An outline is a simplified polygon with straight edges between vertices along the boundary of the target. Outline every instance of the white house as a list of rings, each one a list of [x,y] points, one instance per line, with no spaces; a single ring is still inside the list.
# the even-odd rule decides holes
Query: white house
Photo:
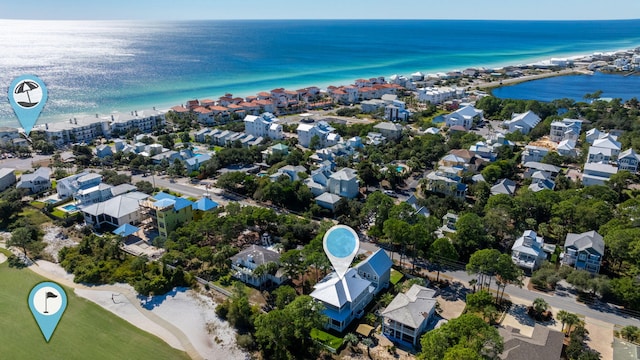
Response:
[[[299,144],[305,147],[309,147],[312,139],[317,136],[319,141],[318,145],[322,148],[334,145],[338,143],[340,139],[340,135],[334,133],[335,129],[326,122],[323,121],[313,124],[300,123],[297,128],[298,140]]]
[[[47,167],[39,167],[35,172],[28,174],[22,174],[16,186],[18,188],[29,189],[30,193],[35,194],[51,189],[51,169]]]
[[[98,158],[104,158],[108,156],[113,156],[113,151],[111,147],[111,146],[104,144],[96,147],[95,151]]]
[[[617,136],[614,135],[606,132],[601,131],[595,128],[592,128],[586,132],[586,139],[587,143],[592,144],[597,140],[599,139],[603,139],[608,137],[615,141],[617,141]]]
[[[632,149],[634,148],[629,148],[618,155],[617,163],[619,170],[625,170],[633,173],[637,172],[638,167],[638,163],[640,160],[640,156]]]
[[[565,140],[560,141],[556,149],[557,153],[562,156],[571,157],[576,157],[577,155],[576,144],[576,140],[569,139],[565,139]]]
[[[595,231],[590,231],[580,234],[568,233],[566,237],[564,248],[564,252],[562,256],[562,262],[567,265],[575,267],[577,269],[582,269],[597,274],[599,272],[605,248],[605,244],[602,236]]]
[[[387,139],[396,140],[400,138],[402,134],[402,126],[400,125],[389,122],[382,122],[375,125],[373,130],[375,130]]]
[[[618,169],[617,167],[608,164],[594,163],[585,163],[582,178],[582,183],[584,186],[599,185],[604,185],[609,179],[613,175],[617,173]]]
[[[541,118],[530,110],[526,112],[518,114],[513,114],[512,119],[504,122],[505,126],[509,129],[510,132],[520,131],[524,135],[528,134],[541,120]]]
[[[612,149],[592,146],[590,146],[588,151],[588,155],[585,163],[600,163],[607,164],[613,160]]]
[[[476,109],[476,108],[470,105],[459,109],[452,113],[448,114],[444,116],[445,125],[450,128],[454,126],[463,126],[466,130],[470,130],[473,126],[474,122],[480,122],[484,121],[483,110]]]
[[[248,115],[244,118],[245,129],[245,133],[252,135],[255,137],[271,138],[273,140],[280,140],[284,138],[282,125],[278,123],[279,120],[272,113],[262,113],[260,116]]]
[[[307,169],[303,166],[297,165],[299,166],[286,165],[277,170],[278,171],[271,175],[269,177],[271,181],[276,181],[281,176],[287,176],[291,181],[295,181],[300,180],[298,173],[306,173]]]
[[[314,290],[309,296],[322,303],[324,307],[323,313],[327,318],[326,328],[341,332],[346,329],[353,319],[362,317],[364,314],[364,309],[370,302],[373,298],[374,290],[375,289],[371,282],[362,278],[354,268],[350,268],[341,280],[335,272],[332,272],[314,286]]]
[[[426,330],[429,322],[433,320],[437,302],[435,297],[437,291],[415,284],[405,293],[399,293],[385,309],[381,313],[382,319],[382,333],[387,337],[393,341],[408,343],[413,346],[417,345],[421,336]]]
[[[534,162],[541,162],[544,157],[550,152],[548,148],[531,145],[526,145],[521,155],[521,163]]]
[[[612,159],[616,159],[619,154],[621,150],[621,143],[617,141],[610,137],[606,137],[604,138],[598,139],[594,141],[592,147],[607,149],[611,150],[611,155]]]
[[[16,183],[15,169],[11,168],[1,168],[0,171],[0,191],[3,191],[8,188],[12,186]]]
[[[279,260],[281,255],[274,251],[268,249],[262,246],[253,245],[243,250],[231,258],[232,275],[236,278],[243,282],[257,287],[261,287],[266,283],[270,281],[275,284],[281,284],[285,279],[281,271],[278,271],[280,266]],[[266,272],[262,274],[254,274],[255,269],[259,266],[267,264],[271,262],[276,264],[273,273]]]
[[[332,211],[335,211],[337,205],[342,198],[338,195],[327,192],[323,192],[315,198],[314,199],[317,205],[324,208],[328,209]]]
[[[516,184],[513,180],[509,179],[502,179],[497,183],[491,187],[491,194],[493,195],[504,194],[511,196],[515,195],[516,188]]]
[[[523,164],[523,168],[525,169],[524,174],[523,173],[525,179],[531,178],[536,172],[542,172],[552,180],[554,180],[560,172],[561,168],[553,165],[537,162],[528,162]]]
[[[551,123],[550,136],[550,141],[560,142],[564,140],[572,140],[577,141],[579,137],[583,120],[573,119],[568,119],[566,118],[561,121],[556,121]]]
[[[544,241],[542,237],[538,236],[536,232],[532,230],[526,230],[521,237],[517,239],[512,247],[512,259],[515,264],[530,271],[536,270],[546,258],[546,254],[543,249]]]
[[[96,173],[91,173],[86,171],[79,174],[72,175],[62,179],[58,180],[56,189],[60,199],[66,199],[64,198],[74,197],[77,192],[82,189],[88,189],[97,186],[101,183],[102,176]]]

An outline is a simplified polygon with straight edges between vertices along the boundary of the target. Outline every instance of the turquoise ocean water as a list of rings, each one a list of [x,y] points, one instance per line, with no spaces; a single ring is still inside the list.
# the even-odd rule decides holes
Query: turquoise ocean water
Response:
[[[548,58],[640,47],[640,20],[612,21],[366,21],[312,21],[209,21],[175,22],[87,21],[34,21],[0,20],[0,90],[0,125],[17,125],[7,99],[6,89],[13,78],[26,73],[38,75],[47,83],[50,97],[39,122],[64,121],[73,115],[138,110],[153,107],[164,108],[184,103],[191,98],[216,98],[228,92],[243,96],[279,87],[294,89],[314,85],[322,87],[351,83],[355,78],[442,71],[478,66],[488,67],[526,63]]]

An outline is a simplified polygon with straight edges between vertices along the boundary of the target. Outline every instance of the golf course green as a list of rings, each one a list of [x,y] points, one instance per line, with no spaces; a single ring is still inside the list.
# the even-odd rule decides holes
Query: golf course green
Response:
[[[68,359],[189,359],[185,352],[174,349],[157,337],[139,329],[122,319],[91,302],[75,295],[72,289],[64,287],[68,300],[68,305],[49,343],[46,342],[35,321],[28,307],[27,300],[30,291],[36,284],[48,280],[27,269],[10,268],[7,262],[0,264],[0,359],[37,359],[41,360]]]

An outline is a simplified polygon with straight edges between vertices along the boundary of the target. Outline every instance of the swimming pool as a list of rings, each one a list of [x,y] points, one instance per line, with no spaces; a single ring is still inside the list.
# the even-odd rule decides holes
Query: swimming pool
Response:
[[[396,169],[397,172],[400,173],[404,171],[404,168],[401,166],[397,166]]]
[[[49,199],[45,200],[45,202],[50,204],[54,204],[58,201],[53,199],[52,199]]]
[[[77,211],[78,210],[76,205],[71,204],[67,204],[67,205],[61,207],[66,211],[69,212]]]

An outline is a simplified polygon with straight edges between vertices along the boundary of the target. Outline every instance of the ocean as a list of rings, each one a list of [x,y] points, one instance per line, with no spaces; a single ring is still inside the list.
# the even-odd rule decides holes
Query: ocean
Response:
[[[380,20],[195,21],[185,22],[99,21],[40,21],[0,20],[0,90],[0,126],[16,126],[17,122],[8,102],[6,90],[13,78],[23,74],[35,74],[47,83],[49,98],[38,123],[66,120],[75,115],[163,108],[184,103],[191,98],[217,98],[226,93],[245,96],[279,87],[294,89],[313,85],[322,87],[352,83],[356,79],[398,74],[407,76],[416,71],[428,73],[473,67],[491,67],[527,63],[559,56],[567,56],[640,47],[640,20],[604,21],[516,21]]]

